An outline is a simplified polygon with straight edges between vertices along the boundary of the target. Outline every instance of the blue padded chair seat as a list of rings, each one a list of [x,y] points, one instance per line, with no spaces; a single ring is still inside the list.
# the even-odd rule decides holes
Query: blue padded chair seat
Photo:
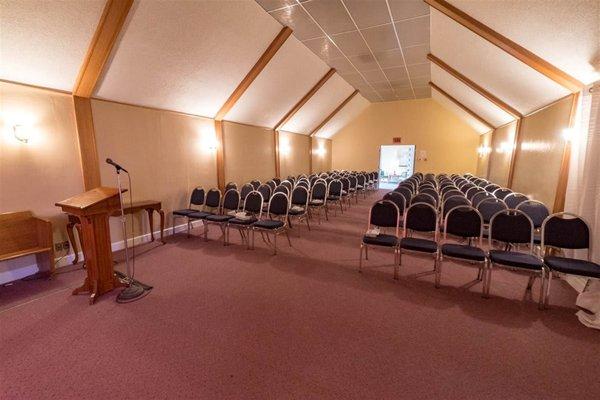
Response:
[[[201,211],[196,211],[186,215],[190,218],[197,219],[203,219],[211,215],[215,215],[213,213]]]
[[[489,253],[490,259],[492,262],[507,266],[536,270],[542,269],[543,264],[541,260],[535,256],[530,254],[519,252],[496,250],[490,250]]]
[[[250,225],[258,221],[258,219],[254,217],[253,218],[247,219],[245,219],[233,218],[228,221],[229,224],[244,225]]]
[[[220,223],[229,221],[229,220],[234,218],[233,216],[229,215],[210,215],[205,218],[208,221],[214,222],[218,222]]]
[[[450,257],[454,257],[468,260],[484,262],[486,257],[484,251],[477,247],[465,245],[453,244],[444,244],[441,248],[442,254]]]
[[[600,278],[600,265],[586,260],[582,260],[552,256],[548,256],[544,258],[545,264],[551,269],[562,273],[578,275],[596,278]]]
[[[384,234],[380,234],[374,237],[370,236],[363,236],[363,243],[372,245],[376,245],[390,247],[395,247],[398,243],[398,238],[393,235]]]
[[[187,216],[192,213],[197,212],[200,210],[190,209],[183,209],[179,210],[173,211],[173,214],[176,215],[183,216]]]
[[[432,253],[436,252],[438,247],[436,242],[431,240],[426,239],[414,238],[410,237],[406,237],[401,239],[400,243],[400,247],[404,249],[422,252]]]
[[[253,226],[257,228],[266,229],[276,229],[284,226],[284,222],[277,220],[260,220],[262,221],[257,221]]]
[[[300,210],[296,210],[290,209],[288,212],[288,214],[293,216],[302,215],[306,212],[305,211],[304,209]]]

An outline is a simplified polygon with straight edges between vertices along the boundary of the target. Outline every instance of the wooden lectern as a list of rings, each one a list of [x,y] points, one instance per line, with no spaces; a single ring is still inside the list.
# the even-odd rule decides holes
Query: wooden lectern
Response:
[[[119,286],[124,286],[114,274],[109,227],[109,216],[120,208],[120,202],[118,188],[99,187],[54,204],[64,212],[78,217],[81,222],[83,248],[86,264],[87,276],[82,286],[73,291],[74,295],[81,293],[90,293],[90,305],[94,302],[97,297]]]

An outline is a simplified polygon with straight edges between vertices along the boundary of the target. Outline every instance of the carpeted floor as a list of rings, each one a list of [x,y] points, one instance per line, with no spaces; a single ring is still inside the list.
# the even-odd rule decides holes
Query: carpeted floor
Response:
[[[256,251],[248,251],[240,245],[237,233],[232,232],[233,246],[222,247],[216,227],[211,230],[209,242],[179,234],[162,247],[151,243],[138,249],[137,278],[156,287],[145,299],[129,304],[116,304],[116,292],[104,296],[93,306],[88,306],[86,296],[71,296],[69,291],[83,280],[84,272],[77,268],[65,268],[51,281],[22,281],[0,289],[0,400],[72,399],[450,399],[600,399],[600,332],[582,327],[575,317],[575,292],[562,281],[553,281],[552,308],[541,313],[532,299],[523,299],[527,278],[506,271],[495,272],[491,299],[480,298],[480,285],[461,287],[475,278],[477,271],[446,262],[440,290],[433,287],[433,276],[414,276],[432,267],[431,260],[405,256],[399,283],[392,280],[391,252],[372,251],[364,274],[357,273],[360,232],[365,228],[368,205],[380,195],[374,193],[344,214],[339,214],[308,232],[305,226],[294,227],[291,249],[283,238],[280,254],[274,257],[258,237]],[[538,281],[532,294],[537,295]]]

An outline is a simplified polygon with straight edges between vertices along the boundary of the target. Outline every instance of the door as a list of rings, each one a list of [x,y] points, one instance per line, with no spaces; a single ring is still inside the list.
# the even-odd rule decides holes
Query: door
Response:
[[[393,189],[402,181],[412,175],[414,171],[415,145],[381,145],[380,150],[379,175],[379,187],[385,189]]]

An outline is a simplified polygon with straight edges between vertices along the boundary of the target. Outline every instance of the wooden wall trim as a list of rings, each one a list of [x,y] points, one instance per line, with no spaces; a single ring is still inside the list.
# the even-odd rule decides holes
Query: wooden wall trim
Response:
[[[546,109],[553,106],[567,98],[571,97],[574,93],[571,93],[551,102],[537,109],[530,112],[523,117],[528,117],[533,115]]]
[[[520,133],[522,125],[523,118],[517,119],[517,124],[515,130],[515,134],[513,142],[513,145],[509,167],[509,174],[507,182],[507,187],[512,188],[514,177],[515,168],[516,162],[519,152],[521,145],[522,138]]]
[[[215,138],[217,147],[216,150],[216,159],[217,181],[217,185],[220,190],[224,190],[225,186],[225,166],[224,143],[224,130],[223,121],[219,120],[214,120],[215,132]]]
[[[331,113],[314,129],[310,132],[309,136],[313,137],[320,129],[324,126],[343,108],[358,94],[358,90],[355,90],[352,94],[345,99],[335,110]]]
[[[429,85],[434,89],[454,103],[474,118],[491,129],[494,129],[494,126],[469,108],[467,107],[458,100],[452,96],[432,82],[429,82]]]
[[[91,100],[88,98],[73,96],[73,101],[75,113],[79,147],[80,159],[85,191],[93,189],[101,185],[99,162],[96,144],[91,104]]]
[[[275,176],[279,178],[281,178],[280,165],[280,159],[279,138],[279,131],[275,130],[273,132],[274,143],[275,165]]]
[[[95,89],[96,84],[102,73],[104,66],[110,55],[112,49],[116,41],[133,3],[133,0],[107,0],[101,17],[96,30],[79,71],[73,90],[73,95],[81,97],[90,97]]]
[[[463,26],[522,62],[528,66],[564,87],[572,92],[578,92],[584,87],[583,83],[558,68],[530,51],[490,28],[451,4],[444,0],[423,0],[428,4]]]
[[[521,113],[513,107],[509,105],[490,92],[479,85],[458,71],[453,68],[431,53],[427,55],[428,59],[448,73],[460,81],[504,111],[516,118],[522,117]]]
[[[215,120],[222,120],[225,116],[233,107],[240,98],[270,61],[292,33],[292,29],[288,27],[284,27],[271,43],[253,67],[243,79],[220,109],[215,116]]]
[[[568,183],[571,153],[571,141],[565,141],[561,164],[553,208],[553,212],[560,212],[564,211],[565,202]],[[569,120],[569,129],[573,128],[575,124],[577,110],[578,108],[580,93],[574,93],[573,96]]]
[[[312,174],[313,172],[313,150],[314,140],[313,136],[309,136],[309,174]]]
[[[313,95],[334,75],[336,71],[333,67],[309,90],[309,91],[299,102],[295,104],[293,108],[275,125],[274,129],[277,131],[292,118]]]

